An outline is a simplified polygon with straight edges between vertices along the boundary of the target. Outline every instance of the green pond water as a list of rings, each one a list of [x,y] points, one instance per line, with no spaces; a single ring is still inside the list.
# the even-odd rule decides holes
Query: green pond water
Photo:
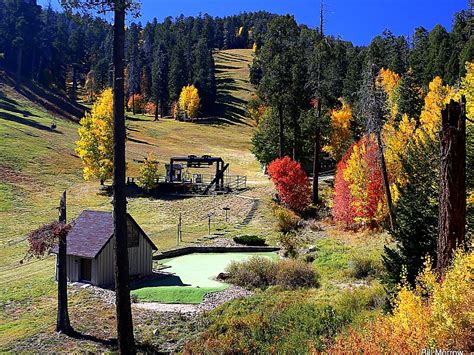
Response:
[[[214,292],[222,290],[229,286],[214,279],[220,273],[233,261],[243,261],[255,255],[263,256],[273,259],[278,259],[277,254],[272,252],[254,253],[237,252],[239,253],[195,253],[162,260],[162,264],[169,267],[162,271],[169,273],[169,275],[150,280],[143,281],[135,286],[132,292],[141,301],[150,302],[173,303],[200,303],[205,295],[210,292]]]

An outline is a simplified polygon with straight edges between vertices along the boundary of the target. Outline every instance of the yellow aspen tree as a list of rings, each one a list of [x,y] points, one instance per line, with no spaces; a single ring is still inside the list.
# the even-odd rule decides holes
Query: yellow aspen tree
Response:
[[[200,104],[200,99],[199,94],[197,88],[193,85],[190,85],[183,87],[179,99],[179,106],[181,110],[183,110],[188,118],[196,118],[199,110]]]
[[[81,126],[78,131],[79,135],[79,139],[76,143],[76,151],[83,163],[83,175],[85,180],[95,177],[101,181],[101,185],[107,179],[112,178],[113,166],[113,98],[112,89],[109,88],[104,91],[93,106],[90,113],[86,113],[80,122]]]
[[[331,131],[329,144],[322,148],[324,151],[331,155],[331,157],[337,161],[341,159],[351,142],[350,141],[351,136],[350,127],[351,121],[353,114],[351,106],[342,99],[339,99],[342,105],[340,109],[335,109],[331,111]]]
[[[253,53],[256,53],[257,49],[257,43],[255,42],[254,41],[252,49]]]
[[[389,174],[392,178],[392,183],[390,187],[392,193],[392,197],[394,204],[398,200],[399,194],[397,185],[403,186],[407,182],[401,160],[406,150],[413,138],[414,133],[416,129],[416,121],[405,114],[397,125],[388,121],[384,126],[382,132],[382,137],[385,148],[385,156],[387,167]]]
[[[140,178],[139,179],[139,185],[147,191],[151,190],[157,186],[159,175],[159,164],[154,155],[150,152],[139,169]]]
[[[383,89],[387,95],[388,99],[387,105],[390,111],[390,116],[393,121],[398,113],[398,110],[395,93],[400,81],[400,76],[396,73],[388,69],[384,69],[383,67],[380,71],[378,76],[376,80],[376,84],[383,88]]]
[[[421,129],[418,133],[418,137],[424,142],[424,133],[426,133],[431,139],[436,140],[441,126],[441,112],[450,99],[454,97],[456,93],[454,89],[447,85],[443,85],[443,80],[438,75],[429,83],[429,90],[425,98],[425,104],[420,116]]]

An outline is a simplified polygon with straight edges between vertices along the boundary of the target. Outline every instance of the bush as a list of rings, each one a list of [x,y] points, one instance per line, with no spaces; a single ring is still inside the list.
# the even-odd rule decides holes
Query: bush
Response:
[[[144,108],[144,112],[146,115],[153,116],[155,115],[156,108],[156,104],[150,101],[151,102],[146,103],[145,107]]]
[[[298,254],[298,250],[301,244],[301,241],[300,241],[295,233],[290,232],[288,233],[283,233],[280,237],[280,243],[284,250],[284,256],[287,257],[296,258]]]
[[[278,270],[276,276],[276,284],[286,289],[295,289],[301,287],[319,287],[319,275],[315,271],[313,265],[305,262],[301,260],[293,260],[283,260],[279,261],[278,266]]]
[[[319,276],[314,269],[312,265],[299,260],[285,260],[273,261],[267,258],[259,256],[254,256],[249,259],[241,262],[232,262],[225,271],[229,274],[228,281],[233,284],[252,289],[258,288],[265,289],[271,286],[279,286],[285,289],[292,289],[308,287],[319,287]]]
[[[271,285],[275,284],[275,278],[277,271],[277,264],[268,258],[259,256],[254,256],[245,261],[239,262],[232,262],[226,269],[226,271],[229,275],[228,281],[233,284],[252,289],[257,288],[264,289]]]
[[[267,241],[263,238],[258,236],[252,235],[244,235],[242,236],[238,236],[233,238],[234,242],[245,245],[250,246],[265,246]]]
[[[298,215],[291,211],[284,208],[278,207],[274,210],[274,214],[277,219],[277,228],[280,232],[284,233],[288,233],[296,230],[301,227],[302,219]]]
[[[383,268],[382,264],[381,257],[377,255],[362,255],[358,254],[353,256],[349,262],[350,276],[357,279],[361,279],[369,277],[377,277],[381,275]]]
[[[132,94],[134,95],[130,95],[127,105],[128,109],[133,111],[135,113],[142,113],[145,105],[144,100],[142,95],[138,94]]]
[[[151,190],[158,186],[159,173],[158,171],[159,165],[158,167],[158,162],[151,152],[147,157],[141,165],[139,169],[139,173],[140,175],[138,183],[140,187],[149,192]]]

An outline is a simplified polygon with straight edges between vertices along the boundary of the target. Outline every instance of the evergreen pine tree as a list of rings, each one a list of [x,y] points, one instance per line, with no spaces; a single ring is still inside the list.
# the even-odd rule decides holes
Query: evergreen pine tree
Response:
[[[417,276],[423,265],[425,256],[429,256],[435,265],[436,259],[436,243],[438,223],[438,191],[439,159],[438,154],[439,148],[435,142],[428,142],[425,146],[411,147],[402,162],[405,173],[408,178],[408,183],[400,189],[400,196],[397,202],[395,211],[397,218],[396,228],[390,232],[396,243],[395,247],[386,246],[383,257],[383,261],[386,271],[385,284],[391,289],[401,282],[403,273],[409,283],[413,285]]]

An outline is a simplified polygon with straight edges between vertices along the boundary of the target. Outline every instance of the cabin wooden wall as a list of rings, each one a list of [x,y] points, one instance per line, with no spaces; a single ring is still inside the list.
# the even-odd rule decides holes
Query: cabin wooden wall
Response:
[[[115,240],[113,236],[94,260],[93,259],[92,268],[92,284],[99,285],[112,285],[114,282],[114,260],[115,256],[113,247]],[[139,246],[128,248],[129,258],[129,270],[130,276],[144,276],[152,274],[152,256],[153,250],[151,245],[144,237],[141,232],[139,235]]]

